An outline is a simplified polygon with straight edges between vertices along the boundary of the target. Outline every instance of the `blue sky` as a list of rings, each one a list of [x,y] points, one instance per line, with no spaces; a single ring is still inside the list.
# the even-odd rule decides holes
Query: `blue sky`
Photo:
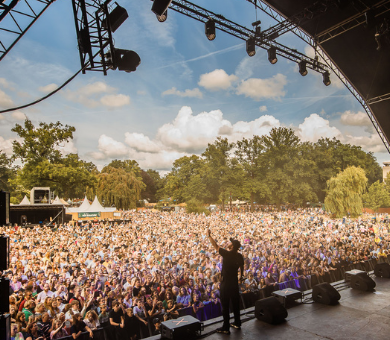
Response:
[[[114,159],[136,159],[143,168],[151,168],[163,171],[170,170],[173,160],[192,153],[200,154],[218,136],[226,137],[233,141],[256,134],[266,134],[273,127],[283,126],[292,127],[303,140],[315,141],[320,137],[337,137],[344,142],[362,146],[364,150],[374,152],[380,163],[390,158],[360,104],[338,80],[335,75],[331,75],[332,85],[327,87],[322,84],[322,76],[311,71],[305,78],[300,75],[296,64],[280,58],[274,66],[268,62],[266,51],[258,48],[255,56],[251,58],[245,52],[245,42],[218,30],[216,39],[211,42],[204,36],[204,24],[170,10],[167,22],[159,23],[150,9],[152,4],[150,0],[119,0],[119,4],[127,9],[129,17],[114,34],[115,47],[137,51],[142,61],[136,72],[128,73],[110,70],[105,78],[102,73],[91,72],[78,76],[62,90],[47,100],[27,109],[0,115],[0,148],[10,154],[12,140],[17,137],[10,130],[17,123],[22,123],[26,116],[36,124],[41,121],[50,122],[58,121],[77,127],[73,142],[63,146],[65,152],[78,152],[82,159],[93,162],[100,168]],[[80,68],[71,1],[55,1],[29,31],[0,63],[0,109],[24,104],[41,97],[60,85]],[[244,0],[227,1],[219,0],[194,0],[196,4],[249,28],[256,18],[261,20],[263,30],[276,23],[261,11],[256,12],[253,5]],[[309,55],[313,52],[305,43],[291,33],[278,38],[279,42]]]

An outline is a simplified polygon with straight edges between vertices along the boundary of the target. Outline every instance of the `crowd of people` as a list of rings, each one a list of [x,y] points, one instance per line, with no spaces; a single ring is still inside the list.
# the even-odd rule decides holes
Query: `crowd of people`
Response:
[[[2,273],[10,282],[10,312],[12,320],[11,334],[14,339],[44,340],[61,338],[70,334],[75,339],[87,331],[92,338],[95,330],[102,327],[109,330],[108,336],[113,339],[136,339],[159,333],[160,322],[178,317],[180,308],[192,308],[195,314],[207,304],[219,305],[220,275],[223,260],[207,240],[206,231],[209,227],[220,247],[226,246],[231,238],[239,240],[242,246],[239,251],[244,257],[244,280],[240,285],[241,292],[252,291],[300,277],[320,277],[341,266],[371,259],[385,258],[389,255],[390,235],[386,216],[366,214],[357,219],[334,219],[319,208],[278,211],[242,212],[215,212],[208,216],[201,214],[151,212],[146,210],[126,213],[127,220],[121,223],[99,222],[86,222],[81,225],[58,225],[53,228],[44,227],[24,228],[16,226],[0,228],[0,233],[10,236],[10,268]]]

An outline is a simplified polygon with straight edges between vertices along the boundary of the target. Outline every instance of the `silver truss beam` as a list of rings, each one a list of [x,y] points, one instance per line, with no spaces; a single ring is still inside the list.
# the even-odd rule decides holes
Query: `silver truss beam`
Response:
[[[381,95],[373,98],[371,98],[367,100],[367,104],[370,105],[384,101],[389,100],[390,98],[390,93],[386,93],[388,94]]]
[[[11,0],[6,0],[0,4],[0,32],[2,32],[0,39],[0,62],[37,20],[55,0],[22,0],[16,3]]]

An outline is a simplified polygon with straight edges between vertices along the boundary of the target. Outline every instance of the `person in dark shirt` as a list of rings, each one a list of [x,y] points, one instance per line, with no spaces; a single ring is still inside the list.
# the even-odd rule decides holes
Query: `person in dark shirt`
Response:
[[[137,338],[138,325],[138,321],[134,315],[133,313],[133,309],[132,308],[128,308],[124,317],[125,330],[127,335],[127,339],[134,340]]]
[[[73,339],[76,339],[80,337],[83,332],[88,331],[89,333],[89,337],[92,338],[93,338],[93,333],[91,329],[82,321],[82,315],[80,314],[74,314],[72,318],[72,325],[70,329],[70,334],[72,335]]]
[[[240,269],[240,279],[243,280],[244,263],[243,256],[237,251],[241,246],[240,242],[231,238],[230,239],[231,244],[228,246],[228,250],[219,247],[213,238],[211,236],[209,228],[207,231],[207,235],[212,245],[223,258],[223,261],[221,274],[222,278],[220,295],[222,306],[222,312],[224,321],[222,327],[217,330],[217,332],[225,334],[230,334],[230,326],[237,329],[241,329],[241,325],[239,303],[238,269]],[[232,303],[234,316],[234,323],[230,324],[229,304],[231,300]]]
[[[123,338],[123,333],[122,331],[124,327],[124,314],[122,309],[121,306],[118,301],[114,301],[112,305],[113,309],[109,312],[109,319],[112,331],[113,337],[113,339],[115,339],[119,340]]]

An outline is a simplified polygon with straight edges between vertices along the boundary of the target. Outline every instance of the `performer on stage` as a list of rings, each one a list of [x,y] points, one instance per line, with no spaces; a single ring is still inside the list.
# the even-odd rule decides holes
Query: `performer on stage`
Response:
[[[244,263],[243,256],[237,251],[241,246],[240,241],[230,238],[231,243],[228,247],[228,250],[219,247],[213,238],[211,236],[209,228],[207,231],[207,235],[212,245],[223,258],[222,270],[221,274],[222,278],[220,293],[220,297],[222,305],[222,310],[224,322],[222,327],[217,330],[217,332],[225,334],[230,334],[230,326],[231,326],[237,329],[241,329],[241,325],[239,303],[238,269],[240,268],[240,281],[243,277]],[[232,302],[234,317],[234,323],[230,325],[229,305],[230,299]]]

